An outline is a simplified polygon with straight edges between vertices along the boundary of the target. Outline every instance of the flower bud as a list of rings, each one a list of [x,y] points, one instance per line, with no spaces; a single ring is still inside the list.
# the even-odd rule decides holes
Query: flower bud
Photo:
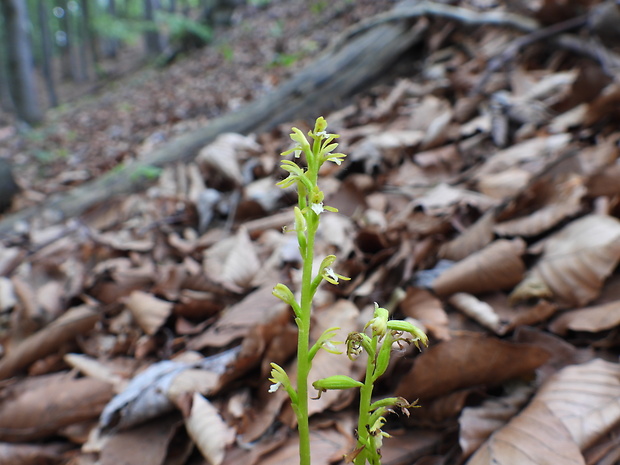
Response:
[[[336,375],[320,379],[312,383],[313,387],[319,391],[319,398],[321,393],[330,390],[338,390],[354,388],[359,387],[363,387],[363,383],[355,380],[348,376],[342,375]]]
[[[420,329],[414,325],[406,321],[402,320],[390,320],[387,324],[387,329],[394,331],[407,332],[411,334],[417,347],[419,347],[418,342],[422,342],[425,346],[428,346],[428,336]]]
[[[388,311],[384,308],[379,307],[377,303],[375,303],[375,307],[374,318],[367,323],[364,329],[371,327],[373,336],[377,336],[382,337],[386,334],[388,326],[388,321],[389,315]]]

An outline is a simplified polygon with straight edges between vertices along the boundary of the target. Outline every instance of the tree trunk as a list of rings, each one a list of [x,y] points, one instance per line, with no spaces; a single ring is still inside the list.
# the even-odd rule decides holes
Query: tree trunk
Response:
[[[1,4],[6,26],[7,36],[6,44],[7,48],[8,66],[10,87],[18,118],[27,123],[33,125],[39,124],[43,119],[43,115],[38,98],[38,92],[34,76],[34,72],[32,48],[28,31],[29,20],[25,0],[2,0]]]
[[[155,12],[158,6],[157,0],[144,0],[144,19],[152,24],[153,30],[148,30],[144,33],[144,37],[147,55],[156,56],[162,52],[164,48],[162,38],[157,28],[157,25],[155,21]]]
[[[0,47],[0,106],[6,111],[10,113],[15,112],[15,106],[11,94],[9,79],[7,51],[5,47]],[[7,43],[8,39],[8,35],[6,31],[6,25],[1,14],[0,19],[3,23],[0,32],[0,42]]]
[[[41,66],[42,72],[47,90],[49,103],[50,107],[54,107],[58,106],[58,98],[56,92],[55,84],[53,76],[52,63],[52,40],[49,27],[47,11],[47,6],[45,0],[38,0],[38,14],[41,42],[41,51],[42,55]]]
[[[118,51],[118,39],[108,37],[104,39],[102,46],[103,55],[107,58],[116,58]],[[108,0],[108,13],[112,18],[116,18],[116,0]]]

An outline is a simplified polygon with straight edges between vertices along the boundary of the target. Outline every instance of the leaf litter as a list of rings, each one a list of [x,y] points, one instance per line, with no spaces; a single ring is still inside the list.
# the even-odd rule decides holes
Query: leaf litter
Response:
[[[377,390],[420,401],[411,418],[392,417],[382,463],[500,463],[607,464],[617,459],[619,374],[618,215],[618,84],[608,72],[620,48],[618,41],[588,41],[570,31],[545,44],[498,24],[468,28],[466,11],[502,15],[501,3],[463,2],[448,19],[433,21],[408,75],[390,76],[325,118],[341,133],[341,151],[350,154],[342,170],[323,172],[327,204],[339,207],[342,216],[327,216],[318,241],[318,255],[338,254],[338,272],[353,278],[341,287],[322,286],[315,310],[315,329],[341,326],[341,339],[361,325],[375,301],[389,305],[393,318],[412,318],[432,335],[430,347],[421,354],[403,349]],[[292,194],[272,186],[281,176],[276,167],[291,124],[304,128],[305,122],[293,121],[266,134],[225,134],[204,149],[194,162],[167,167],[147,192],[112,200],[74,220],[27,224],[20,238],[3,238],[0,247],[0,379],[0,463],[262,464],[295,462],[294,418],[284,395],[268,393],[269,362],[275,361],[294,373],[295,331],[290,310],[271,296],[271,286],[283,281],[295,291],[299,278],[299,256],[283,227],[292,229]],[[179,107],[160,106],[157,118],[146,118],[150,104],[141,93],[120,95],[144,114],[125,118],[110,132],[111,108],[91,106],[88,155],[69,170],[60,160],[42,184],[29,169],[19,174],[24,191],[15,208],[83,181],[76,169],[96,176],[132,154],[147,154],[160,140],[205,123],[189,100],[194,84],[174,85]],[[312,442],[316,464],[337,463],[354,446],[354,392],[338,392],[311,403]],[[551,0],[541,7],[531,4],[507,20],[530,32],[534,22],[574,13],[562,2]],[[335,373],[361,377],[359,365],[342,356],[320,352],[312,368],[317,377]],[[242,80],[210,94],[218,113],[258,92]],[[62,126],[82,128],[78,114],[69,112],[59,123],[58,140],[77,153],[86,139],[68,140]],[[349,21],[389,9],[389,2],[359,2]],[[292,70],[262,70],[260,82],[276,84]],[[441,17],[445,9],[425,1],[428,18]],[[580,5],[589,14],[605,5],[595,1]],[[520,54],[511,54],[517,39],[527,38]],[[579,42],[582,55],[565,45],[568,39]],[[293,8],[273,1],[274,14]],[[593,24],[586,34],[606,36]],[[511,65],[497,67],[499,56]]]

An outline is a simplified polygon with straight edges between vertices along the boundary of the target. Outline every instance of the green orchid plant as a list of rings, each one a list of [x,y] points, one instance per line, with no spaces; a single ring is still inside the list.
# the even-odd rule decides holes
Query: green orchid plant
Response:
[[[315,241],[321,214],[326,211],[337,212],[335,208],[324,205],[324,194],[317,185],[320,167],[327,161],[340,165],[346,155],[334,152],[338,145],[334,140],[340,136],[326,133],[327,123],[323,117],[318,117],[313,130],[308,133],[310,140],[297,128],[292,128],[291,138],[295,143],[294,147],[282,153],[283,157],[292,154],[294,160],[283,159],[281,166],[290,175],[276,184],[284,188],[296,186],[298,195],[298,204],[294,209],[294,229],[296,233],[303,266],[299,301],[287,286],[281,283],[274,286],[273,295],[289,304],[293,310],[298,331],[297,362],[297,378],[295,387],[282,367],[272,362],[270,393],[281,387],[288,393],[298,424],[300,465],[310,465],[311,461],[308,404],[308,377],[314,357],[321,348],[338,355],[333,339],[340,328],[329,328],[310,346],[310,324],[313,298],[323,280],[335,285],[342,281],[351,279],[335,272],[332,267],[337,256],[329,255],[323,259],[316,274],[313,269]],[[373,465],[380,464],[380,449],[384,437],[390,436],[381,429],[385,422],[385,415],[395,407],[407,413],[409,408],[417,406],[401,398],[387,398],[373,403],[371,399],[374,383],[386,371],[393,346],[405,343],[428,344],[427,336],[419,329],[406,321],[390,320],[388,311],[376,305],[374,316],[362,331],[349,334],[346,343],[348,356],[353,359],[364,351],[368,356],[365,380],[361,382],[344,375],[335,375],[315,381],[312,385],[320,394],[326,390],[360,388],[360,403],[357,447],[346,458],[358,465],[369,463]],[[294,161],[304,155],[307,167],[302,167]],[[370,328],[371,336],[365,333]]]

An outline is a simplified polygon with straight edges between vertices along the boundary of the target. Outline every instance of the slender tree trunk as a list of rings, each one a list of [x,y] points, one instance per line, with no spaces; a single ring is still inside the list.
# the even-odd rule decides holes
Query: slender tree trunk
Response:
[[[48,20],[46,0],[38,0],[38,15],[40,31],[42,56],[41,65],[42,72],[46,86],[50,107],[54,107],[58,106],[58,99],[53,76],[52,61],[52,40]]]
[[[92,17],[91,6],[89,0],[82,0],[81,5],[83,16],[83,20],[85,27],[85,34],[84,36],[90,50],[92,60],[95,68],[99,60],[99,56],[97,44],[97,38],[96,34],[92,25]]]
[[[88,51],[89,45],[86,18],[83,9],[80,7],[77,13],[73,15],[73,19],[75,26],[77,41],[75,41],[78,56],[79,76],[82,81],[89,79],[89,64]]]
[[[11,95],[9,79],[7,51],[6,47],[0,47],[0,106],[5,110],[9,112],[15,112],[15,106]],[[0,43],[8,43],[8,36],[6,26],[3,15],[0,15],[1,26],[0,31]]]
[[[104,57],[109,58],[116,58],[118,51],[118,39],[108,37],[103,40],[102,49]],[[116,0],[108,0],[108,13],[112,18],[116,18]]]
[[[152,23],[154,29],[145,32],[144,37],[146,49],[146,53],[149,55],[158,55],[164,50],[163,42],[155,21],[155,12],[158,6],[158,2],[155,0],[144,0],[144,19]]]
[[[18,118],[31,125],[39,124],[43,119],[43,113],[39,102],[34,72],[32,48],[28,31],[28,13],[25,0],[4,0],[0,2],[5,21],[7,36],[6,44],[7,48],[9,78],[11,93]]]

